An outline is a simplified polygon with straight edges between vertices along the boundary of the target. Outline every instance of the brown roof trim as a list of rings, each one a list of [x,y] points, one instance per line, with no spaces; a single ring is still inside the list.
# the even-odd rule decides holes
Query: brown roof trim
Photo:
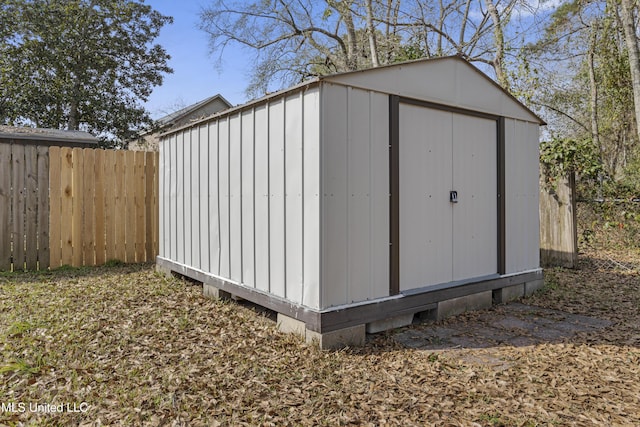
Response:
[[[296,85],[264,96],[229,109],[224,110],[199,120],[171,129],[166,132],[160,134],[160,138],[179,132],[185,129],[202,125],[220,118],[230,116],[252,108],[257,105],[283,97],[302,88],[306,88],[315,86],[320,82],[321,78],[314,78]]]

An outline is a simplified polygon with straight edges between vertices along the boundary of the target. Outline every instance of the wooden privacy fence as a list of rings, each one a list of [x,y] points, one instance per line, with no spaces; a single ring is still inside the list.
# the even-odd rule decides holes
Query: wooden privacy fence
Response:
[[[10,270],[13,262],[19,268],[20,261],[30,269],[35,269],[39,266],[45,267],[49,265],[49,147],[42,146],[0,143],[0,270]]]
[[[119,260],[125,262],[142,262],[154,260],[158,250],[157,166],[159,153],[59,147],[43,147],[0,144],[0,161],[3,169],[0,175],[0,270],[15,269],[55,268],[63,265],[80,266],[100,265],[109,260]]]
[[[555,185],[552,189],[544,183],[548,180],[541,171],[541,185],[539,211],[540,217],[540,256],[541,266],[546,267],[560,266],[567,268],[577,268],[578,254],[577,225],[575,190],[575,173],[570,173],[567,177],[555,180]]]

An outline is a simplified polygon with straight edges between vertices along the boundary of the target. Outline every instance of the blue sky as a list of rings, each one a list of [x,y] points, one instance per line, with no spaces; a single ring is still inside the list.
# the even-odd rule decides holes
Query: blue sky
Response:
[[[171,56],[169,64],[174,70],[173,74],[166,76],[162,86],[156,87],[145,105],[151,114],[152,118],[156,119],[178,109],[219,93],[234,105],[244,103],[247,99],[244,92],[249,80],[247,73],[249,63],[243,60],[243,53],[246,58],[246,52],[235,52],[231,49],[226,49],[221,67],[216,67],[214,58],[209,53],[207,34],[198,28],[200,10],[207,5],[207,0],[146,0],[145,2],[161,13],[174,17],[174,23],[163,28],[156,42],[164,47]]]

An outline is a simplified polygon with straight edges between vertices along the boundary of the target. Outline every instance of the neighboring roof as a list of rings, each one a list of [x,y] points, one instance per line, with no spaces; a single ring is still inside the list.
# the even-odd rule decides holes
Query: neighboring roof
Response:
[[[530,121],[543,125],[547,125],[540,117],[488,76],[459,55],[443,57],[426,58],[390,64],[373,68],[344,72],[312,78],[288,88],[280,90],[238,106],[221,111],[210,116],[166,131],[161,136],[167,135],[183,129],[221,117],[227,116],[303,88],[313,86],[323,82],[333,83],[350,86],[408,97],[412,97],[412,91],[404,93],[397,88],[407,87],[407,79],[397,73],[403,68],[417,70],[421,65],[428,64],[439,71],[439,77],[448,79],[446,85],[436,79],[424,78],[429,76],[420,75],[421,81],[431,83],[423,88],[434,92],[436,96],[430,92],[422,95],[444,105],[451,105],[451,100],[458,101],[473,94],[477,100],[488,95],[493,97],[492,102],[496,102],[501,105],[502,109],[517,108],[520,112],[521,119]],[[465,75],[471,81],[463,81],[464,87],[457,87],[460,83],[458,73]],[[361,76],[365,76],[371,85],[364,86],[357,84],[362,82]],[[455,105],[465,109],[470,107],[462,102]],[[481,86],[487,87],[491,91],[482,90]],[[445,68],[452,64],[454,70]],[[495,114],[502,115],[498,111],[490,111]],[[389,74],[395,74],[390,80]],[[385,79],[391,82],[381,83]]]
[[[233,106],[221,95],[217,94],[208,98],[191,105],[169,114],[156,120],[161,126],[171,125],[192,112],[213,101],[218,100],[226,104],[229,109]]]
[[[84,146],[94,146],[98,144],[99,140],[88,132],[71,130],[64,130],[44,128],[17,127],[0,125],[0,139],[7,139],[21,141],[25,143],[44,143],[41,145],[57,145],[54,143],[59,143],[63,145]]]

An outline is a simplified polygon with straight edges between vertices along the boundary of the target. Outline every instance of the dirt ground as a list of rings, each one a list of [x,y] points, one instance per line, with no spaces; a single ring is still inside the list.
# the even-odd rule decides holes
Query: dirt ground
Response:
[[[545,290],[518,302],[433,323],[423,323],[370,336],[365,347],[329,352],[304,344],[297,337],[279,333],[269,316],[234,302],[218,302],[202,298],[200,288],[189,282],[157,276],[151,265],[62,270],[53,272],[0,274],[0,425],[141,425],[158,426],[275,425],[320,425],[565,426],[640,425],[640,253],[582,254],[579,270],[547,270]]]

